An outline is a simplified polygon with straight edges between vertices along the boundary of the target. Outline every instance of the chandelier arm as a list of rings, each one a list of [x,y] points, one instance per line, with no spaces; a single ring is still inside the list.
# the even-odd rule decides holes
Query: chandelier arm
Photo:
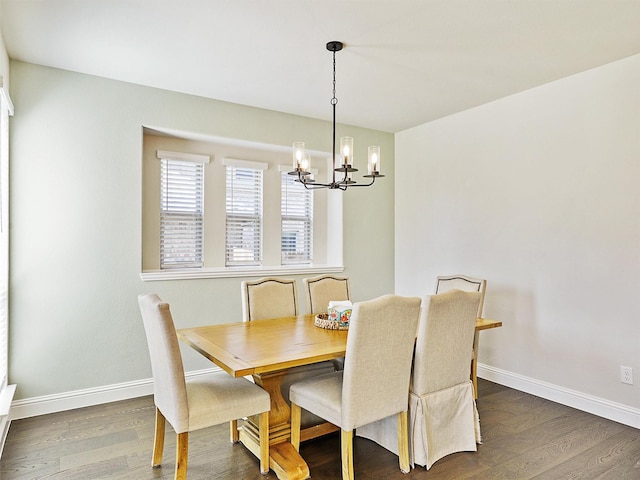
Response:
[[[304,175],[299,171],[297,172],[291,172],[293,173],[297,173],[298,177],[295,181],[302,183],[305,188],[311,190],[311,189],[320,188],[327,188],[331,186],[331,184],[329,184],[317,183],[305,180],[305,175]]]
[[[310,190],[318,189],[323,188],[333,188],[331,184],[311,183],[305,182],[301,182],[305,188],[305,189]]]
[[[376,176],[373,176],[371,179],[370,183],[365,184],[357,183],[356,184],[355,182],[346,186],[350,187],[367,187],[373,185],[373,184],[375,181]]]
[[[301,183],[305,188],[310,190],[322,188],[337,189],[346,190],[340,186],[348,184],[346,178],[346,177],[340,181],[333,181],[329,183],[318,183],[314,181],[309,181],[305,180],[305,175],[300,172],[293,171],[295,172],[289,172],[290,175],[298,175],[298,178],[294,181]]]

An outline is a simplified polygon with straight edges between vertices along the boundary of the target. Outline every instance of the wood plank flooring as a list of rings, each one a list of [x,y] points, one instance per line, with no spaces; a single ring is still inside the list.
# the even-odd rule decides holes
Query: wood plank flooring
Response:
[[[483,440],[476,453],[457,453],[440,460],[428,471],[418,466],[405,476],[399,470],[397,457],[370,441],[356,436],[354,447],[354,465],[357,480],[427,479],[432,480],[558,480],[640,480],[640,430],[610,421],[524,393],[479,379],[479,408]],[[124,480],[173,479],[175,435],[168,426],[163,467],[150,468],[154,415],[154,408],[151,396],[109,404],[14,421],[11,426],[0,465],[0,479],[5,480],[94,480],[101,479]],[[270,480],[277,479],[273,471],[262,477],[257,460],[241,444],[229,444],[227,424],[190,434],[188,479]],[[314,480],[341,479],[339,434],[332,435],[302,444],[300,453],[307,461]]]

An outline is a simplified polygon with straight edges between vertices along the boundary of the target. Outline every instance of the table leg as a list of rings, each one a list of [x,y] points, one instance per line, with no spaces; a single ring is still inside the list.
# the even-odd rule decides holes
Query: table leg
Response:
[[[282,379],[287,371],[276,372],[254,375],[254,381],[270,394],[271,402],[271,409],[269,417],[269,436],[270,466],[280,480],[304,480],[310,477],[309,469],[306,463],[290,442],[290,407],[282,395],[281,390]],[[258,417],[249,417],[247,422],[240,428],[240,441],[255,455],[259,457],[259,440]]]
[[[473,385],[474,395],[475,399],[478,399],[477,374],[478,347],[479,339],[479,332],[477,329],[474,333],[473,352],[473,356],[471,364],[471,378]]]

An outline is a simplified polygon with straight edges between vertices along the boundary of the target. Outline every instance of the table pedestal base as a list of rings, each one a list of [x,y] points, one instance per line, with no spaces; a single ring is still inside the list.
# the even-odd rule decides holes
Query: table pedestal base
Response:
[[[269,445],[270,467],[280,480],[305,480],[311,477],[308,466],[304,460],[290,442],[288,436],[284,441],[282,435],[275,431],[276,435],[272,437],[270,432],[270,446]],[[254,455],[259,456],[259,438],[252,425],[247,422],[240,430],[240,440]],[[274,441],[279,443],[271,443]]]
[[[269,438],[270,466],[280,480],[304,480],[310,477],[309,467],[290,442],[290,407],[282,395],[281,390],[282,380],[287,371],[280,371],[263,374],[257,374],[253,376],[255,383],[259,385],[270,394],[271,408],[269,415]],[[250,416],[240,429],[240,441],[255,455],[260,458],[258,416]],[[325,423],[307,428],[301,431],[301,442],[339,430],[334,424]]]

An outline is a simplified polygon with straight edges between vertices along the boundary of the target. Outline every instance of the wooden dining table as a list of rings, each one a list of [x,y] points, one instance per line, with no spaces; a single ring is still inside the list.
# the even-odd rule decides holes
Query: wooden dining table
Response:
[[[290,442],[290,407],[281,392],[282,379],[290,368],[345,357],[348,330],[332,330],[315,327],[315,314],[297,316],[178,329],[178,338],[187,344],[232,376],[237,377],[252,375],[255,382],[267,391],[271,398],[271,409],[269,419],[270,467],[281,480],[300,480],[309,478],[309,467]],[[250,417],[240,428],[239,439],[255,455],[259,458],[259,439],[257,418]],[[334,425],[328,423],[307,428],[301,432],[301,442],[340,429]],[[478,318],[476,324],[476,333],[481,330],[500,327],[502,322]]]

